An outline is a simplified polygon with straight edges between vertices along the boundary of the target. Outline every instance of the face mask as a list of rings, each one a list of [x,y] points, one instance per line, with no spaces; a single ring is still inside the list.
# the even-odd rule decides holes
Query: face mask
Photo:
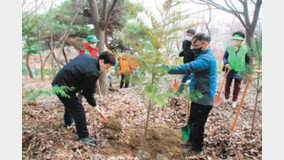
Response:
[[[89,44],[90,47],[95,48],[96,46],[95,42],[94,44]]]
[[[202,47],[195,49],[193,49],[193,52],[196,54],[198,54],[202,52]]]
[[[192,37],[188,36],[184,37],[187,39],[185,40],[191,41],[192,39]]]
[[[241,44],[242,43],[234,40],[233,41],[233,46],[239,47]]]

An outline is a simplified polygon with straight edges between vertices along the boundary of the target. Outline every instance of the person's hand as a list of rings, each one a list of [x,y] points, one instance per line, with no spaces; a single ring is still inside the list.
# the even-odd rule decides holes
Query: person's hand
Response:
[[[225,67],[227,69],[231,68],[229,64],[226,64]]]
[[[95,101],[93,105],[91,106],[95,108],[98,104],[99,103]]]

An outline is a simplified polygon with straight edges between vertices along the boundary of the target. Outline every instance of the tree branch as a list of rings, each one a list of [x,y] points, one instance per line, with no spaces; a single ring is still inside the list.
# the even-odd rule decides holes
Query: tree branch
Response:
[[[112,11],[117,1],[118,0],[113,0],[112,4],[111,5],[108,9],[107,13],[107,17],[103,24],[104,24],[105,27],[108,22]]]
[[[255,7],[255,9],[252,23],[251,24],[252,28],[256,28],[255,27],[257,23],[260,11],[261,6],[262,4],[262,0],[257,0]]]
[[[102,20],[105,21],[106,16],[107,12],[108,0],[104,0],[103,5],[102,16]]]
[[[234,14],[240,21],[245,29],[248,29],[248,27],[240,15],[242,13],[237,11],[235,6],[232,4],[231,0],[230,1],[230,2],[233,6],[233,7],[229,5],[230,4],[226,1],[228,0],[225,0],[226,5],[230,8],[231,8],[231,9],[234,13]]]
[[[244,0],[243,6],[244,8],[244,15],[245,21],[248,27],[249,29],[251,25],[249,18],[248,4],[247,0]]]
[[[88,0],[90,9],[90,12],[92,16],[93,21],[97,24],[98,24],[100,18],[99,17],[97,5],[95,0]]]
[[[253,0],[249,0],[255,5],[256,5],[256,2]]]
[[[228,9],[221,5],[211,0],[199,0],[205,3],[209,4],[219,9],[224,11],[235,15],[235,12],[232,10]],[[239,14],[242,14],[240,11]]]

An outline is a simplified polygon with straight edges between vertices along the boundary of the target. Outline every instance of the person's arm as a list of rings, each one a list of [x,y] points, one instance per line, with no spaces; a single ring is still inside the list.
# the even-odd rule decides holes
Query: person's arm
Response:
[[[250,65],[251,61],[251,59],[249,55],[249,51],[245,56],[245,59],[246,65]]]
[[[184,52],[182,50],[179,54],[179,57],[183,57],[184,56]]]
[[[179,53],[179,57],[183,57],[184,55],[184,48],[185,48],[187,44],[187,40],[185,40],[184,42],[183,40],[182,48],[183,50]]]
[[[171,65],[164,65],[165,70],[166,69],[167,69],[171,68],[170,69],[168,72],[168,74],[183,74],[187,73],[188,63],[184,64],[178,65],[169,66]]]
[[[86,98],[88,103],[94,107],[97,105],[96,102],[96,101],[93,95],[93,91],[97,80],[98,80],[99,76],[98,78],[94,73],[87,73],[84,77],[83,94],[85,98]]]
[[[227,48],[226,50],[223,57],[223,61],[224,65],[228,64],[228,55],[229,55],[227,51]]]
[[[181,65],[173,66],[171,68],[168,72],[170,74],[182,74],[198,72],[205,70],[209,68],[209,59],[205,58],[207,57],[203,57],[201,58],[191,62],[187,63]],[[171,67],[166,65],[165,64],[164,68],[169,68]]]

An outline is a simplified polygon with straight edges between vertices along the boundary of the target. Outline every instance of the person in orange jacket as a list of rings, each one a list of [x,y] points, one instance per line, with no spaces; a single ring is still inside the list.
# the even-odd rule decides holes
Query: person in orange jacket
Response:
[[[132,74],[133,78],[135,78],[136,73],[137,75],[137,70],[140,69],[140,65],[137,59],[138,55],[139,56],[138,52],[134,52],[133,55],[132,57],[131,55],[131,59],[130,62],[131,66],[133,69],[133,76]],[[135,86],[135,84],[133,81],[132,85]]]
[[[83,48],[79,51],[79,55],[84,54],[88,54],[94,57],[94,58],[98,58],[98,54],[99,50],[96,46],[97,42],[98,42],[100,41],[96,38],[97,37],[93,35],[89,35],[88,37],[87,35],[87,43],[85,43]]]
[[[123,88],[124,82],[125,80],[125,88],[127,88],[128,87],[131,73],[133,73],[133,67],[131,65],[130,61],[130,57],[128,55],[124,54],[121,58],[119,62],[119,63],[121,78],[120,88]]]

